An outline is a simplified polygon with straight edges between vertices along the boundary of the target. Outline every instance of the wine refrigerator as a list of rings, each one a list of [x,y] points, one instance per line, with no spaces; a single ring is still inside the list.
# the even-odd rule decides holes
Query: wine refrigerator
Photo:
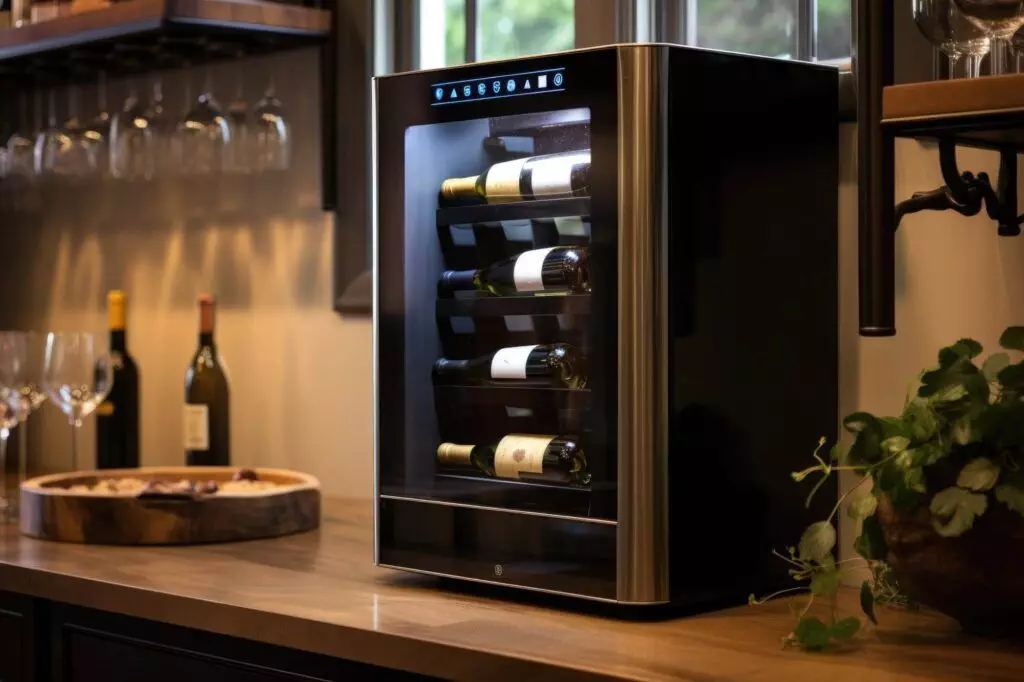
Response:
[[[827,517],[837,498],[826,484],[805,507],[811,481],[796,483],[790,473],[808,467],[820,438],[835,441],[838,420],[837,71],[827,66],[654,44],[615,46],[381,77],[374,82],[375,561],[379,566],[619,604],[673,604],[699,610],[746,599],[748,594],[793,585],[786,563],[771,553],[796,544],[805,525]]]

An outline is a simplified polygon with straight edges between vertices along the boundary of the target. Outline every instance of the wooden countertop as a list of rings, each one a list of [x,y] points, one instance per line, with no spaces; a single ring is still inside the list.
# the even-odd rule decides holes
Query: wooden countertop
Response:
[[[881,625],[861,635],[856,650],[831,655],[780,650],[779,641],[792,625],[786,601],[661,622],[630,622],[559,610],[535,602],[509,601],[446,589],[431,579],[372,567],[370,503],[328,501],[320,531],[273,540],[186,547],[121,548],[54,543],[23,538],[13,526],[0,526],[0,589],[418,673],[459,680],[693,680],[767,680],[844,682],[950,680],[1020,680],[1024,669],[1024,647],[961,636],[953,622],[939,615],[881,611]],[[852,592],[844,598],[852,612],[856,607]]]

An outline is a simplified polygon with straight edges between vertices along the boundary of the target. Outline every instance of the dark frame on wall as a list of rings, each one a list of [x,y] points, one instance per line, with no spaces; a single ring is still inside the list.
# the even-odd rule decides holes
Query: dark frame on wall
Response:
[[[373,74],[374,26],[374,2],[370,0],[336,0],[332,41],[323,50],[321,71],[323,100],[322,115],[322,176],[323,208],[334,212],[334,309],[341,314],[369,314],[372,309],[370,266],[371,224],[371,78]]]

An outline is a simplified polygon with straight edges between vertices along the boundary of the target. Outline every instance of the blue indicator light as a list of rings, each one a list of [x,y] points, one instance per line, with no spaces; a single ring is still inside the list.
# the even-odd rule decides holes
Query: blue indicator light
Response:
[[[565,67],[555,67],[553,68],[506,74],[482,80],[477,78],[439,82],[430,85],[432,95],[431,106],[439,106],[470,101],[500,99],[545,94],[565,91]]]

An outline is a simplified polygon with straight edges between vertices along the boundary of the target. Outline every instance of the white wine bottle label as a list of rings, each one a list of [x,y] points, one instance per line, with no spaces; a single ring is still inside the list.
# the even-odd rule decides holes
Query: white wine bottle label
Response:
[[[518,257],[514,266],[513,276],[515,288],[519,292],[543,291],[544,287],[542,277],[543,265],[546,258],[555,248],[549,248],[532,250],[523,253]]]
[[[569,156],[550,159],[531,165],[531,189],[534,196],[539,197],[554,195],[567,195],[572,193],[571,181],[573,167],[581,160],[576,156]]]
[[[543,456],[555,436],[520,435],[506,435],[498,444],[495,451],[494,466],[496,477],[519,479],[521,473],[543,474]]]
[[[498,350],[492,358],[490,374],[492,379],[527,379],[527,362],[530,354],[538,345],[529,346],[509,347]]]
[[[186,450],[194,450],[201,451],[209,449],[209,409],[207,405],[191,404],[186,404],[184,408],[184,446]]]
[[[527,159],[519,159],[496,164],[488,169],[485,184],[486,198],[489,203],[497,203],[513,201],[517,201],[522,198],[520,188],[520,176]]]

